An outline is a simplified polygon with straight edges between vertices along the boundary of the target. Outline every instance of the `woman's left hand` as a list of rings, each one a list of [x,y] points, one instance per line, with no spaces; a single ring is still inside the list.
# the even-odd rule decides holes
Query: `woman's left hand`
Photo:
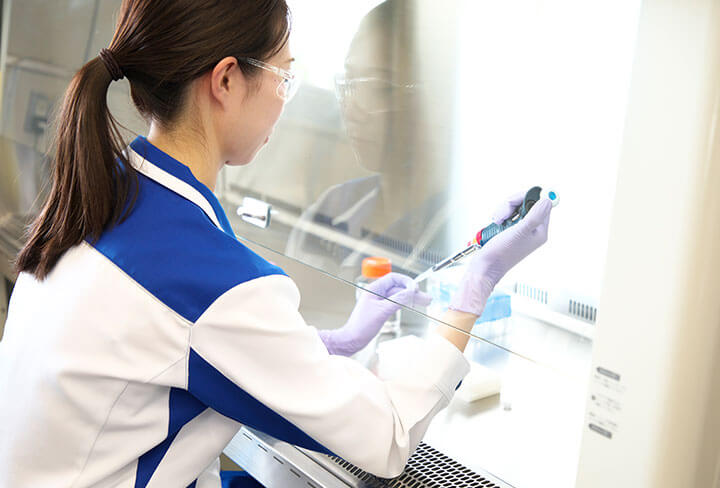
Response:
[[[361,294],[346,324],[339,329],[331,330],[320,330],[319,333],[330,354],[350,356],[365,347],[377,334],[386,320],[392,316],[401,306],[426,306],[431,302],[432,298],[421,290],[411,277],[397,273],[390,273],[369,284]]]

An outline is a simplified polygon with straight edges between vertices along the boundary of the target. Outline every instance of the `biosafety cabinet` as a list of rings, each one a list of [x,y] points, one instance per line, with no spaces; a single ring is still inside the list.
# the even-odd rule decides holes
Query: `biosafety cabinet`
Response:
[[[251,165],[223,169],[216,191],[241,241],[285,269],[300,287],[304,319],[318,328],[340,328],[354,306],[364,259],[372,256],[390,259],[394,271],[416,276],[463,246],[491,221],[493,210],[510,195],[537,185],[557,192],[562,201],[552,212],[548,243],[511,271],[496,288],[474,330],[465,354],[473,365],[473,380],[487,395],[474,401],[460,389],[447,408],[436,417],[401,478],[379,479],[341,460],[303,450],[243,427],[224,453],[267,486],[429,486],[701,488],[720,486],[720,148],[717,130],[720,94],[720,1],[620,0],[606,1],[352,0],[292,1],[294,71],[303,79],[298,94],[286,107],[269,141]],[[6,0],[2,1],[0,157],[0,324],[15,277],[10,262],[23,242],[23,229],[38,209],[49,174],[47,154],[54,110],[73,73],[109,43],[120,0]],[[399,334],[382,334],[354,358],[373,370],[391,366],[393,342],[411,334],[423,336],[437,326],[464,270],[464,263],[431,276],[420,285],[434,298],[430,307],[402,307]],[[112,113],[125,125],[127,141],[148,130],[130,103],[128,81],[113,83],[107,96]]]

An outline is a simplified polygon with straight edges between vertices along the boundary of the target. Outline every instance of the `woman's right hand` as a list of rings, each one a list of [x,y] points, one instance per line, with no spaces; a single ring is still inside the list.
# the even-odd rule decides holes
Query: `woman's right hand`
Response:
[[[487,300],[495,286],[510,269],[547,241],[549,221],[552,205],[550,199],[544,198],[536,203],[524,218],[517,224],[494,237],[474,255],[456,293],[453,297],[449,308],[458,311],[481,315]],[[514,211],[523,201],[525,193],[511,196],[494,214],[494,223],[499,223],[511,216]]]

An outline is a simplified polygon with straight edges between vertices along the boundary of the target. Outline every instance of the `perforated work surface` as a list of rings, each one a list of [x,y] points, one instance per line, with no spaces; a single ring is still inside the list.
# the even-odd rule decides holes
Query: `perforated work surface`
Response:
[[[512,488],[508,485],[498,480],[480,475],[426,444],[421,443],[409,461],[403,474],[397,478],[389,479],[379,478],[367,473],[348,462],[336,457],[330,457],[334,462],[345,469],[370,487],[415,488],[433,487],[464,488],[476,487],[483,488]]]

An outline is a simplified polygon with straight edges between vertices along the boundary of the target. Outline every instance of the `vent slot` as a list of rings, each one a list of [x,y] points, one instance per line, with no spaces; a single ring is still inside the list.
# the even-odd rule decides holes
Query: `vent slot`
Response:
[[[523,283],[516,283],[515,286],[514,292],[519,295],[526,297],[543,304],[548,305],[548,298],[549,294],[547,290],[538,287],[534,287]]]
[[[595,323],[597,316],[597,308],[579,301],[573,300],[568,300],[568,313],[573,316],[580,319],[584,320],[588,322]]]
[[[597,307],[580,300],[570,299],[562,293],[555,293],[552,298],[553,304],[549,307],[558,312],[566,314],[572,317],[592,324],[596,323],[597,317]],[[516,282],[514,286],[514,293],[518,295],[544,305],[548,305],[550,301],[550,292],[546,289],[529,285],[521,282]],[[567,309],[564,311],[565,303],[567,303]]]

